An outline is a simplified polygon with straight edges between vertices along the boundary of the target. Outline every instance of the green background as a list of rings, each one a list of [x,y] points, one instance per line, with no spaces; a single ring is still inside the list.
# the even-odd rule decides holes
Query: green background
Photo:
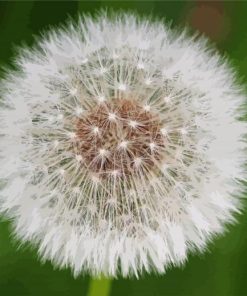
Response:
[[[141,279],[93,280],[88,276],[84,276],[74,279],[69,270],[54,270],[50,263],[40,264],[35,253],[29,246],[20,247],[12,238],[8,223],[4,222],[0,223],[0,296],[30,295],[34,296],[43,295],[65,296],[70,295],[107,296],[112,295],[139,296],[193,295],[207,296],[212,295],[222,296],[235,295],[247,295],[247,211],[244,209],[244,214],[239,217],[239,224],[230,227],[224,237],[217,238],[209,247],[206,254],[190,256],[188,261],[182,269],[176,268],[169,269],[165,275],[144,275]],[[9,67],[15,55],[16,47],[24,44],[33,45],[34,35],[66,21],[69,15],[73,17],[77,16],[78,12],[96,12],[98,8],[106,7],[116,9],[133,10],[141,14],[152,14],[159,17],[164,17],[174,25],[182,26],[186,24],[191,26],[192,30],[196,29],[207,35],[216,45],[221,53],[230,57],[239,73],[239,77],[246,83],[247,79],[247,2],[183,1],[176,2],[160,1],[121,1],[41,2],[36,1],[20,2],[0,2],[0,65]],[[4,75],[2,69],[0,75]]]

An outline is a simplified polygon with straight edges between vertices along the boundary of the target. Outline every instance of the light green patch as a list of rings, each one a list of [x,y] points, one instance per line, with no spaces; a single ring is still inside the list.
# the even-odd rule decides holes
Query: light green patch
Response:
[[[102,279],[91,279],[89,286],[88,294],[86,295],[91,296],[108,296],[110,295],[111,285],[111,281],[113,280],[105,278],[100,278]]]

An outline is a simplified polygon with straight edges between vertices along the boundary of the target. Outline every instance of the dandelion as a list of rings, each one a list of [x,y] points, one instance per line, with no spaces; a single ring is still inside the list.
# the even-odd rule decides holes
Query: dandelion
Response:
[[[1,109],[0,113],[1,131],[0,153],[1,169],[1,212],[12,219],[15,236],[23,241],[29,241],[37,246],[40,257],[44,260],[51,260],[57,267],[70,267],[76,275],[85,271],[96,276],[103,273],[107,276],[139,276],[143,271],[164,273],[169,265],[180,265],[185,262],[190,251],[203,251],[212,237],[223,232],[227,224],[234,221],[235,214],[241,209],[239,196],[245,173],[242,165],[245,160],[243,150],[245,146],[244,140],[245,124],[239,119],[245,98],[242,88],[237,84],[233,70],[202,38],[189,37],[185,32],[175,32],[161,22],[138,19],[135,15],[123,14],[110,17],[104,12],[95,18],[83,17],[75,24],[71,24],[65,29],[54,30],[42,37],[32,49],[23,48],[16,60],[17,70],[8,71],[1,83]]]

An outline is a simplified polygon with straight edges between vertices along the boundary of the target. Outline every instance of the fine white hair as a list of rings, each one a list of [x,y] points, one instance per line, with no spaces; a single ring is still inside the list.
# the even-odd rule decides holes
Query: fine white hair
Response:
[[[38,249],[38,253],[43,260],[51,260],[57,267],[71,267],[75,275],[85,271],[93,275],[124,276],[139,276],[143,271],[163,273],[169,265],[181,265],[187,258],[189,251],[202,251],[212,237],[223,232],[227,224],[235,221],[235,214],[241,210],[240,198],[245,176],[245,138],[246,126],[243,120],[245,96],[242,86],[237,82],[236,75],[226,58],[221,57],[206,39],[173,30],[161,21],[144,20],[133,14],[121,13],[110,16],[102,11],[97,17],[82,16],[77,23],[70,22],[62,29],[54,29],[42,36],[31,49],[22,48],[15,62],[17,70],[8,70],[1,82],[1,98],[0,121],[1,127],[0,150],[0,211],[12,221],[15,236],[22,241],[31,241]],[[97,126],[105,109],[108,113],[105,125]],[[105,143],[103,147],[96,146],[96,138]],[[127,128],[132,139],[123,138]],[[112,143],[116,143],[113,158]],[[107,132],[115,127],[115,134]],[[76,143],[83,143],[80,149]],[[87,121],[88,132],[84,129]]]

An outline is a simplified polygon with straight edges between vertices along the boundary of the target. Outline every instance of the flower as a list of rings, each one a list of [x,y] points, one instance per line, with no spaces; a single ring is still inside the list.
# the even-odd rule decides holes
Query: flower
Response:
[[[223,232],[227,223],[235,221],[235,215],[240,209],[241,180],[245,180],[244,155],[246,125],[240,118],[245,97],[242,87],[236,81],[234,72],[226,61],[201,37],[190,37],[185,31],[178,33],[161,22],[142,19],[132,14],[117,14],[111,17],[106,13],[102,13],[97,17],[81,17],[76,24],[69,23],[66,28],[53,30],[43,36],[32,49],[23,48],[16,60],[17,70],[9,70],[1,83],[2,107],[0,113],[0,119],[2,131],[0,148],[2,189],[1,194],[1,212],[12,219],[15,236],[23,241],[29,241],[38,247],[38,252],[43,260],[50,260],[58,267],[71,267],[75,275],[83,271],[96,275],[103,274],[111,276],[139,276],[143,271],[163,273],[169,265],[181,265],[187,258],[189,251],[203,251],[212,237]]]

